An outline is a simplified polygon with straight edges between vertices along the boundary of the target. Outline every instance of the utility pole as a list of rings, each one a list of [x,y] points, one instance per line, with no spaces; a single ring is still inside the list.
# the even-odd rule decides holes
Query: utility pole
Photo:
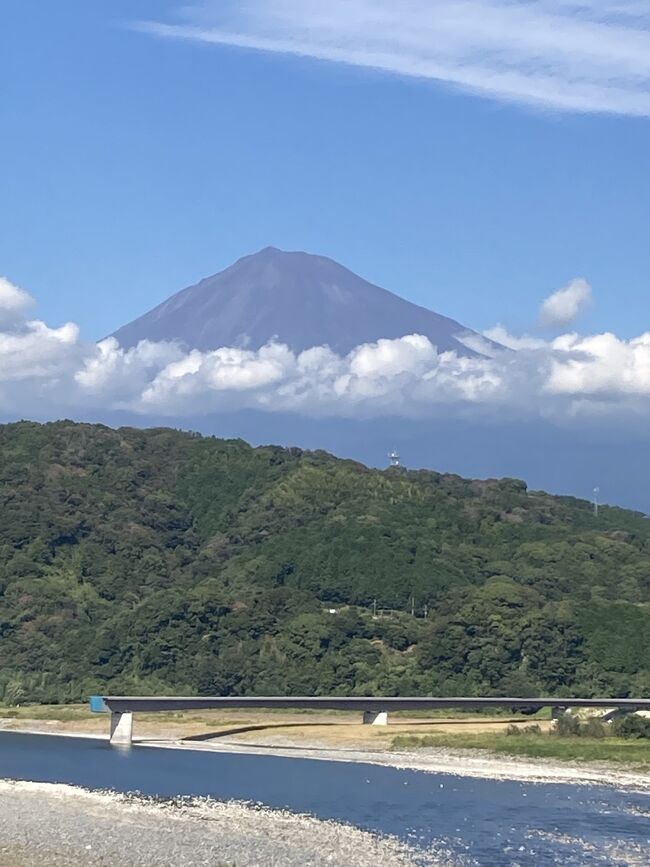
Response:
[[[597,519],[599,512],[599,498],[600,488],[595,486],[593,493],[594,493],[594,514]]]
[[[415,617],[415,604],[414,595],[412,595],[411,600],[411,616]]]

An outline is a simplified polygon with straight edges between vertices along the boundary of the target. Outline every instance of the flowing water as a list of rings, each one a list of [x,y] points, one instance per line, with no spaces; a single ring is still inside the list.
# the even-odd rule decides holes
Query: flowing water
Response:
[[[133,746],[129,749],[113,748],[106,741],[2,732],[0,736],[0,778],[68,784],[96,790],[105,789],[162,797],[187,795],[247,801],[349,823],[374,832],[395,835],[417,847],[451,850],[458,865],[522,865],[650,865],[650,793],[622,791],[610,787],[494,781],[403,770],[367,764]]]

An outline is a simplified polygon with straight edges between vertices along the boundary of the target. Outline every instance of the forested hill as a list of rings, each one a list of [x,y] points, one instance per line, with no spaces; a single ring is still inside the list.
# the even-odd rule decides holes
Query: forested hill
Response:
[[[241,441],[225,441],[169,430],[112,429],[68,422],[40,425],[25,422],[0,427],[0,698],[8,702],[80,699],[92,692],[451,694],[530,693],[650,694],[650,522],[638,513],[604,507],[597,518],[588,502],[530,491],[519,480],[473,481],[427,471],[375,470],[322,453],[272,447],[253,449]]]

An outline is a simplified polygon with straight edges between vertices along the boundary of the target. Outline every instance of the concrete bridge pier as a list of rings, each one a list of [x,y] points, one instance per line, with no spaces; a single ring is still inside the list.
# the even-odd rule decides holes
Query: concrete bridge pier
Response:
[[[551,723],[552,727],[556,726],[559,719],[564,716],[567,712],[567,708],[562,706],[551,706]]]
[[[383,726],[388,725],[388,713],[383,711],[380,712],[376,711],[364,711],[363,716],[363,724]]]
[[[126,746],[132,745],[133,720],[133,712],[123,712],[111,711],[110,739],[111,745]]]

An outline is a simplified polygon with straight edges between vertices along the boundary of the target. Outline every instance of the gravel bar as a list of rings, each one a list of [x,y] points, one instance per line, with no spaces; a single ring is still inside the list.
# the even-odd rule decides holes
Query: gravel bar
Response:
[[[448,859],[430,858],[391,838],[379,837],[350,826],[240,803],[181,798],[175,801],[161,801],[111,793],[97,793],[62,785],[0,781],[0,867],[141,867],[333,867],[412,867],[416,865],[449,863]]]

